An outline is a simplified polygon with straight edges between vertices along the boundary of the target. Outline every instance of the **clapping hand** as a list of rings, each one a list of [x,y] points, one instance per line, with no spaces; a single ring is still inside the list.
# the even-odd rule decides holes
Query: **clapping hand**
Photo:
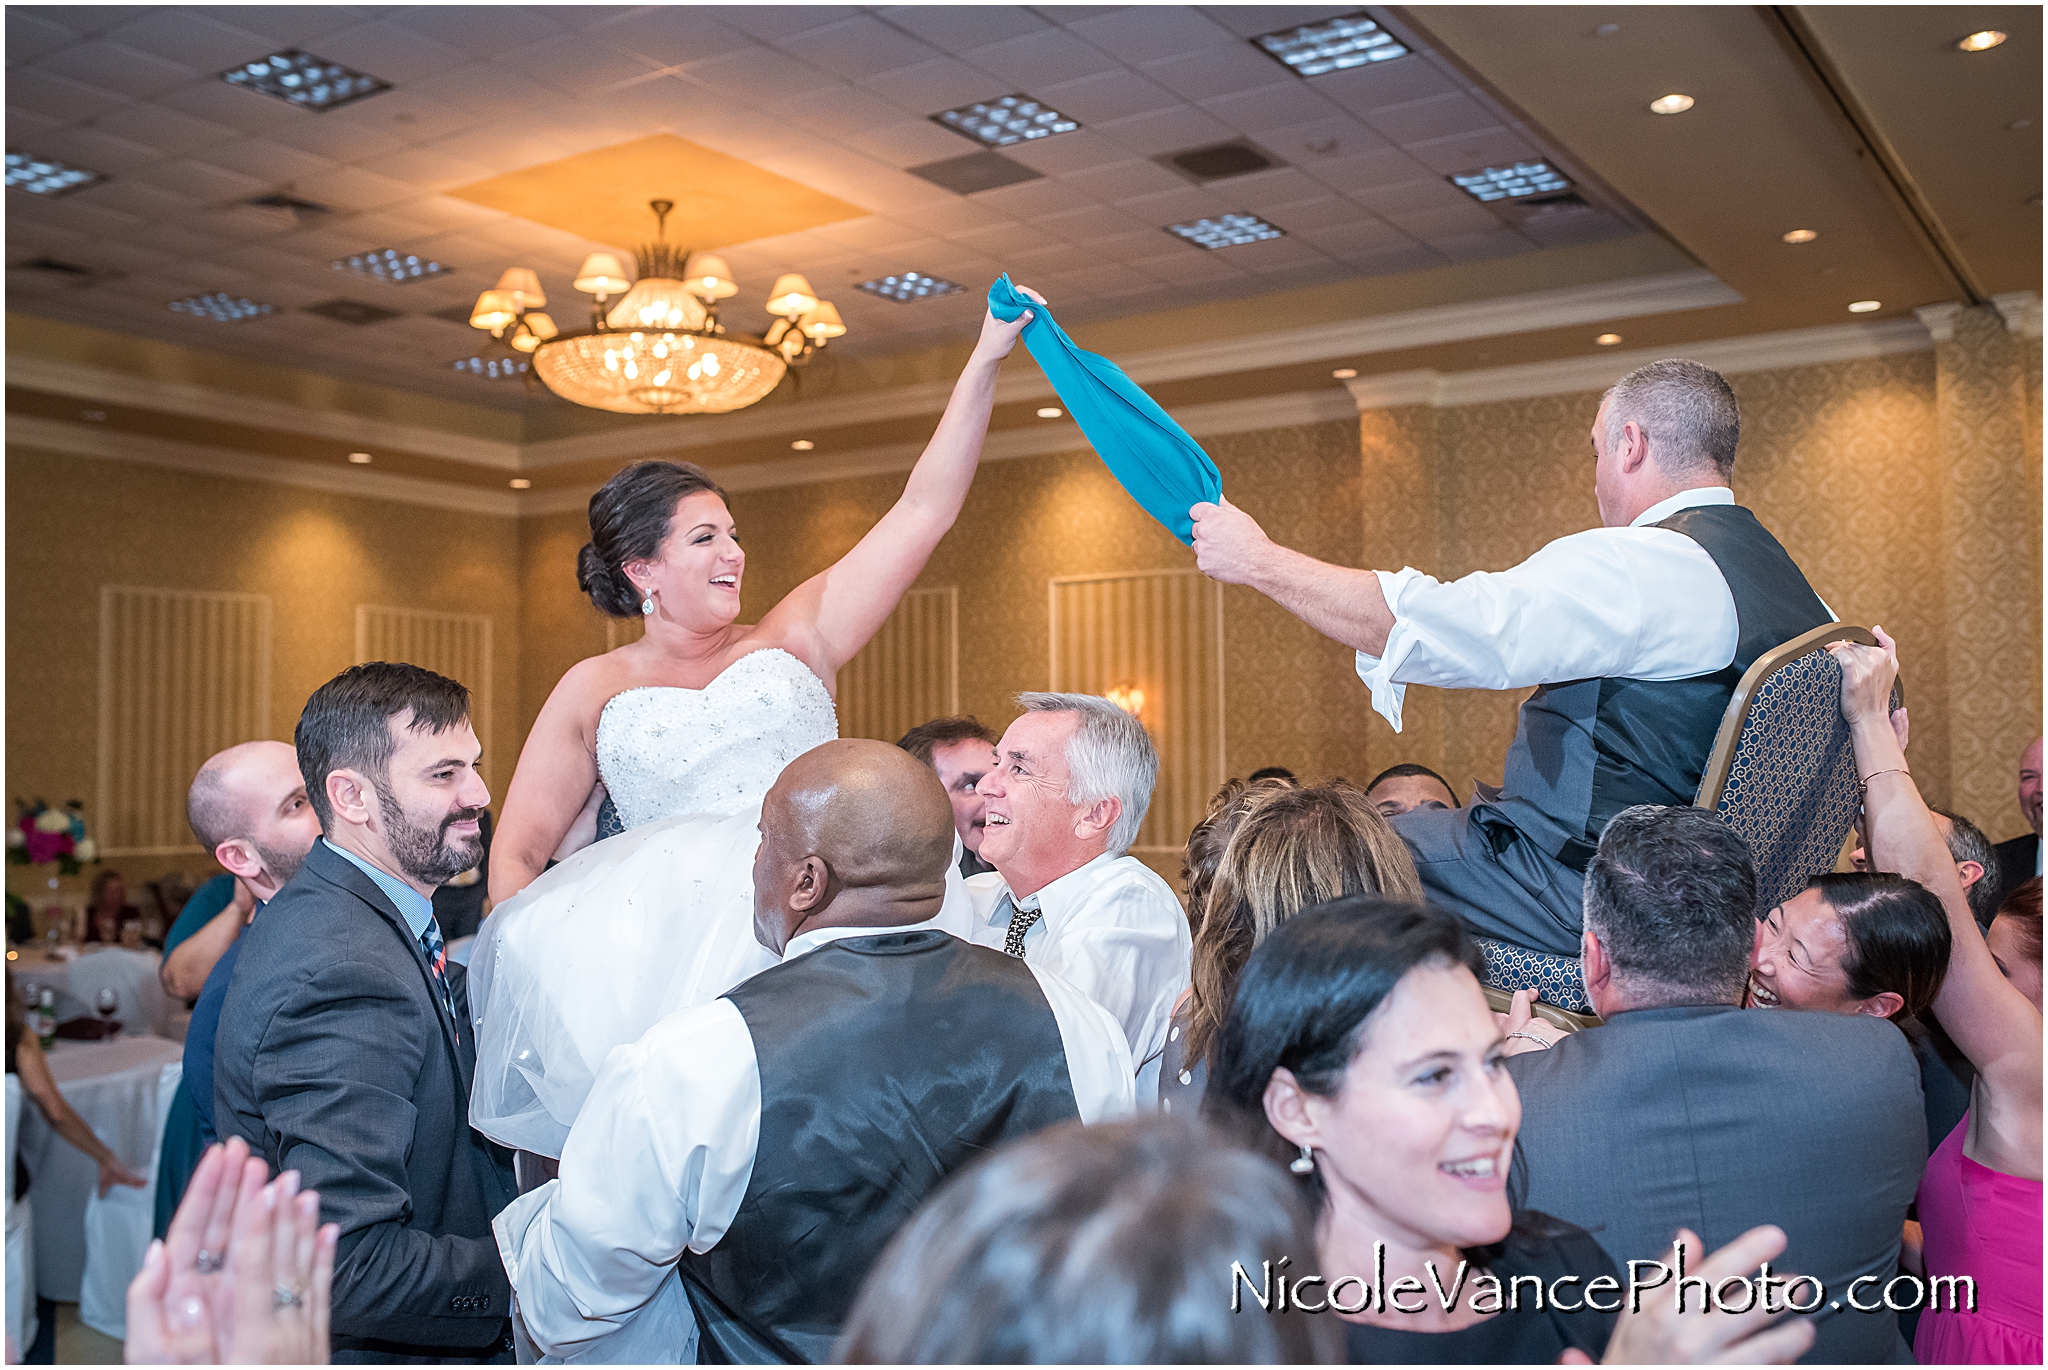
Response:
[[[997,319],[992,312],[986,313],[975,351],[978,357],[988,360],[1000,360],[1008,356],[1025,326],[1035,318],[1035,311],[1025,310],[1014,321],[1006,322]],[[1045,297],[1029,287],[1018,284],[1014,287],[1023,295],[1040,304],[1047,304]]]
[[[131,1363],[327,1363],[332,1274],[338,1228],[320,1225],[317,1193],[298,1193],[296,1171],[267,1183],[268,1166],[238,1138],[209,1149],[195,1172],[165,1240],[151,1243],[142,1270],[128,1288],[126,1359]]]
[[[1702,1315],[1696,1308],[1681,1313],[1672,1297],[1644,1297],[1639,1311],[1622,1311],[1602,1357],[1603,1364],[1786,1364],[1796,1360],[1812,1346],[1816,1330],[1809,1319],[1778,1323],[1789,1310],[1783,1300],[1771,1309],[1767,1297],[1754,1297],[1749,1312]],[[1776,1226],[1762,1225],[1752,1228],[1710,1256],[1686,1276],[1703,1278],[1710,1291],[1732,1277],[1745,1276],[1754,1280],[1756,1267],[1784,1252],[1788,1238]],[[1586,1353],[1571,1349],[1560,1358],[1561,1364],[1592,1364]],[[1703,1248],[1695,1233],[1681,1228],[1677,1237],[1690,1251]]]

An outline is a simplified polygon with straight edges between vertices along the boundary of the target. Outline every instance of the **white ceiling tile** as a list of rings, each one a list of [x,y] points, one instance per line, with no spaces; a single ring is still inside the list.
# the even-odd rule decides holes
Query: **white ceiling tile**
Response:
[[[1256,135],[1273,130],[1325,120],[1349,120],[1345,111],[1315,91],[1308,83],[1290,78],[1286,82],[1268,84],[1252,90],[1201,100],[1202,109],[1243,132]]]
[[[274,185],[314,176],[334,169],[339,164],[332,160],[304,150],[259,138],[244,138],[209,147],[203,152],[203,160]]]
[[[1148,159],[1120,161],[1095,169],[1064,174],[1060,180],[1085,194],[1102,201],[1114,201],[1139,196],[1176,190],[1187,186],[1185,178]]]
[[[778,41],[776,46],[787,53],[847,79],[857,79],[930,61],[941,55],[934,47],[873,17],[861,15]]]
[[[1131,160],[1129,150],[1121,145],[1086,128],[1004,148],[1003,154],[1046,175],[1063,177],[1071,173],[1091,170]]]
[[[1298,169],[1282,167],[1208,183],[1209,187],[1232,198],[1244,208],[1261,212],[1270,206],[1327,196],[1327,189]]]
[[[1384,216],[1445,211],[1488,213],[1465,192],[1441,178],[1431,177],[1389,185],[1369,187],[1348,193],[1350,198]]]
[[[1414,237],[1440,246],[1440,240],[1448,237],[1493,231],[1501,227],[1500,220],[1481,205],[1468,199],[1465,204],[1452,204],[1435,208],[1387,212],[1384,217],[1393,224]]]
[[[1635,229],[1614,215],[1599,211],[1581,211],[1576,213],[1538,216],[1524,221],[1520,226],[1522,233],[1547,248],[1606,241],[1634,233]]]
[[[1311,161],[1304,164],[1303,170],[1320,182],[1343,194],[1355,194],[1382,187],[1429,179],[1429,171],[1399,149],[1383,148]]]
[[[126,102],[132,97],[29,67],[8,70],[6,97],[9,106],[65,122],[82,121]]]
[[[411,148],[366,159],[360,165],[366,171],[402,182],[415,189],[422,187],[438,190],[461,186],[489,178],[493,173],[486,165],[425,148]]]
[[[490,62],[476,62],[440,72],[426,87],[427,93],[440,102],[471,114],[477,121],[527,119],[533,117],[536,99],[531,83],[524,74]],[[409,92],[399,91],[381,95],[377,99],[393,98]],[[559,103],[550,97],[549,105]]]
[[[398,24],[377,20],[344,28],[321,37],[320,56],[395,85],[424,78],[469,61],[468,54]]]
[[[1040,89],[1090,76],[1124,72],[1125,68],[1108,54],[1061,28],[1044,28],[1029,34],[961,52],[961,58],[1022,93],[1037,94]]]
[[[1355,4],[1331,6],[1288,5],[1242,6],[1204,6],[1203,13],[1237,35],[1247,38],[1266,33],[1281,32],[1336,17],[1356,14],[1359,8]]]
[[[1245,274],[1238,266],[1218,258],[1217,253],[1184,244],[1179,250],[1130,263],[1132,267],[1166,283],[1174,285],[1206,285],[1219,281],[1240,278]]]
[[[836,83],[833,77],[808,64],[766,48],[752,48],[687,64],[682,75],[690,81],[733,97],[758,98],[762,91],[773,91],[778,101],[790,99]]]
[[[1036,230],[1013,221],[985,228],[955,232],[948,236],[974,250],[999,260],[1005,259],[1016,253],[1032,250],[1045,245],[1044,235]]]
[[[1467,95],[1455,93],[1373,111],[1362,116],[1372,128],[1393,143],[1405,145],[1499,127],[1496,117]]]
[[[1418,55],[1358,67],[1313,78],[1309,81],[1318,91],[1346,108],[1360,112],[1456,92],[1459,85],[1423,57]]]
[[[1329,260],[1313,243],[1298,238],[1288,237],[1216,250],[1216,255],[1228,259],[1247,270],[1263,274]]]
[[[57,6],[40,5],[23,7],[8,6],[10,10],[21,8],[38,19],[64,27],[82,36],[99,35],[130,22],[150,12],[155,6],[73,5]]]
[[[452,196],[435,194],[405,203],[405,211],[409,217],[450,230],[465,230],[476,225],[495,222],[507,217],[503,212]]]
[[[79,34],[72,29],[16,6],[7,6],[5,32],[5,55],[9,64],[25,63],[79,41]]]
[[[777,112],[779,117],[800,128],[829,137],[841,137],[880,128],[904,121],[907,112],[890,101],[852,86],[836,83],[791,102]],[[699,88],[684,86],[700,98],[706,98]]]
[[[1089,207],[1097,202],[1057,181],[1044,179],[979,192],[975,198],[989,207],[1018,219],[1025,219]]]
[[[1527,139],[1506,128],[1497,127],[1473,133],[1407,145],[1406,152],[1430,169],[1446,175],[1486,166],[1501,166],[1525,159],[1537,158],[1542,155]]]
[[[31,143],[10,127],[11,142],[41,156],[52,157],[69,165],[114,176],[129,175],[162,162],[162,153],[156,149],[111,135],[92,127],[61,126],[36,133]]]
[[[917,166],[961,155],[967,151],[958,135],[927,120],[902,119],[879,127],[843,129],[836,135],[839,141],[861,153],[898,168]]]
[[[339,6],[287,5],[231,5],[202,7],[194,11],[269,38],[279,49],[309,42],[336,30],[362,21],[366,16],[362,10]],[[316,55],[326,55],[316,48]]]
[[[1163,228],[1171,224],[1192,222],[1199,219],[1236,211],[1239,206],[1226,190],[1215,187],[1183,186],[1173,191],[1118,200],[1117,208],[1143,223]]]
[[[1344,259],[1367,256],[1412,246],[1415,241],[1402,231],[1353,206],[1350,218],[1322,224],[1303,225],[1296,235],[1312,243],[1330,255]]]
[[[1120,10],[1111,14],[1068,22],[1067,27],[1099,48],[1125,62],[1136,64],[1185,54],[1205,48],[1236,44],[1242,40],[1189,7],[1143,5]]]
[[[563,35],[541,41],[499,56],[492,64],[521,72],[548,88],[578,97],[597,93],[657,69],[659,64],[626,50],[593,41],[584,35]]]
[[[243,28],[203,15],[167,6],[111,31],[108,36],[113,41],[185,67],[203,76],[213,76],[269,54],[273,50],[268,40]]]
[[[1089,254],[1105,260],[1128,263],[1160,255],[1163,230],[1157,227],[1148,226],[1132,231],[1094,239],[1087,244]]]
[[[1061,83],[1031,92],[1046,103],[1086,125],[1097,125],[1142,114],[1175,108],[1181,104],[1177,97],[1160,87],[1130,72],[1120,70]]]
[[[1295,164],[1307,164],[1387,148],[1388,144],[1353,115],[1341,112],[1330,118],[1266,131],[1260,135],[1260,143]]]
[[[841,252],[866,252],[890,248],[925,238],[928,231],[879,216],[868,217],[822,226],[809,232],[815,241],[837,248]]]
[[[246,134],[263,134],[279,123],[279,104],[272,98],[213,79],[202,79],[163,93],[153,103]]]
[[[901,5],[877,11],[884,20],[915,35],[943,51],[956,53],[1048,27],[1045,20],[1026,7],[989,5]]]
[[[1454,262],[1472,262],[1518,255],[1529,250],[1530,240],[1507,228],[1498,228],[1494,230],[1429,238],[1427,244]]]
[[[1354,202],[1341,197],[1326,193],[1306,199],[1266,204],[1248,203],[1248,207],[1291,234],[1300,234],[1315,229],[1377,221],[1373,215]]]
[[[137,103],[117,107],[94,117],[93,127],[115,136],[154,147],[171,154],[182,154],[235,141],[239,136],[235,130],[155,105]]]
[[[149,221],[166,222],[182,219],[205,208],[204,201],[192,195],[134,178],[123,177],[94,188],[95,204],[101,208],[118,210]]]
[[[296,187],[297,193],[340,210],[353,212],[375,209],[415,198],[418,192],[415,187],[403,181],[379,175],[355,166],[346,166],[327,174],[305,180]]]
[[[1205,100],[1230,94],[1286,85],[1298,89],[1300,81],[1248,46],[1235,46],[1214,48],[1146,64],[1141,69],[1144,75],[1189,100]],[[1291,92],[1276,92],[1275,101]]]
[[[748,5],[730,7],[721,16],[724,21],[762,41],[774,43],[818,27],[839,22],[861,13],[857,7],[833,5]]]
[[[484,122],[486,117],[466,105],[454,103],[416,87],[408,87],[381,94],[372,102],[366,102],[352,114],[354,118],[407,145],[417,145]]]
[[[1108,206],[1092,205],[1079,209],[1061,211],[1031,219],[1031,227],[1065,244],[1091,244],[1097,240],[1118,235],[1138,233],[1149,227],[1140,220]]]
[[[405,141],[368,116],[368,106],[373,103],[376,97],[320,114],[279,103],[279,115],[267,134],[268,139],[321,155],[338,162],[356,161],[404,146]]]
[[[514,5],[405,6],[389,14],[391,20],[475,58],[487,58],[563,32],[563,27],[534,7]]]
[[[948,56],[863,80],[861,86],[908,113],[926,117],[946,110],[1012,93],[997,78],[955,59]]]
[[[638,54],[661,66],[679,65],[753,47],[755,40],[712,17],[725,11],[684,5],[660,5],[640,8],[618,18],[592,27],[588,36]]]
[[[1165,110],[1103,125],[1098,131],[1136,152],[1149,156],[1178,152],[1232,139],[1236,135],[1233,129],[1191,105],[1176,105]]]
[[[916,208],[915,221],[928,231],[954,236],[961,232],[1008,222],[1008,217],[990,206],[982,205],[974,198],[949,196],[944,199]]]

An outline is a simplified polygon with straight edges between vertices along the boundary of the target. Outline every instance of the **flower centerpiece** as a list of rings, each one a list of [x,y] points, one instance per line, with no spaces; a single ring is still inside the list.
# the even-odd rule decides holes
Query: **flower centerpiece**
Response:
[[[96,843],[87,833],[81,800],[72,799],[59,809],[39,798],[32,803],[17,801],[18,820],[7,832],[8,861],[15,864],[41,865],[55,860],[62,875],[78,875],[83,864],[97,861]]]

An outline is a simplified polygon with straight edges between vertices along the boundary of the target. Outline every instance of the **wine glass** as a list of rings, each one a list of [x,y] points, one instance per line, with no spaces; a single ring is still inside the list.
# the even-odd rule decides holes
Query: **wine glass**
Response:
[[[96,996],[95,1007],[103,1025],[102,1039],[110,1038],[115,1030],[112,1025],[112,1019],[119,1007],[118,996],[112,987],[102,987]]]

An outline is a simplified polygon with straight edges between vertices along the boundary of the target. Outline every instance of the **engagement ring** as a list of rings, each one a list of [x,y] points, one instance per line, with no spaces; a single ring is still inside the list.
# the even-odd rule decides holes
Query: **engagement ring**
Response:
[[[219,1272],[225,1265],[224,1256],[202,1249],[196,1254],[195,1267],[200,1274],[213,1274]]]
[[[300,1291],[279,1284],[273,1289],[273,1309],[297,1308],[302,1306],[302,1297]]]

